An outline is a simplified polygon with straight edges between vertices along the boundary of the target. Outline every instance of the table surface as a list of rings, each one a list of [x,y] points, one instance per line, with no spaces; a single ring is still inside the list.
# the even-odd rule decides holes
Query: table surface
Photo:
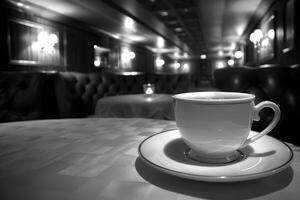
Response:
[[[166,94],[154,94],[150,96],[147,96],[143,94],[133,94],[129,95],[122,95],[100,98],[97,102],[95,109],[95,116],[102,117],[121,117],[126,118],[130,117],[137,118],[137,117],[142,118],[148,118],[163,119],[174,120],[174,106],[173,102],[172,95]]]
[[[98,199],[105,200],[117,199],[122,200],[143,200],[162,199],[166,200],[203,199],[299,199],[300,195],[300,147],[290,145],[294,152],[294,159],[289,168],[277,174],[260,179],[242,182],[222,183],[215,183],[196,181],[178,178],[156,170],[144,163],[138,155],[137,148],[141,141],[155,133],[176,128],[175,121],[134,118],[127,119],[115,118],[86,118],[80,119],[46,120],[8,123],[0,125],[0,199],[22,199],[39,200],[50,199],[75,200],[79,199],[90,200]]]

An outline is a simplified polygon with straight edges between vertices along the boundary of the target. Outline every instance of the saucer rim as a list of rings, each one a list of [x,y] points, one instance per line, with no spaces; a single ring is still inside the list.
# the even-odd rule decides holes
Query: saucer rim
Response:
[[[171,129],[167,130],[161,131],[160,132],[153,134],[145,139],[139,144],[138,149],[138,153],[140,158],[153,167],[168,174],[183,178],[188,179],[199,181],[218,182],[229,182],[244,181],[256,179],[265,177],[276,174],[284,170],[289,167],[292,161],[293,161],[294,155],[292,148],[284,142],[274,137],[267,135],[263,136],[265,137],[269,137],[275,140],[276,140],[287,148],[290,156],[288,160],[281,165],[269,170],[251,174],[240,175],[222,176],[212,176],[200,175],[182,172],[167,168],[159,165],[149,160],[142,154],[141,149],[142,146],[147,140],[160,134],[172,131],[180,131],[177,129]],[[252,130],[251,130],[253,132],[257,132]],[[247,159],[246,157],[245,160]]]

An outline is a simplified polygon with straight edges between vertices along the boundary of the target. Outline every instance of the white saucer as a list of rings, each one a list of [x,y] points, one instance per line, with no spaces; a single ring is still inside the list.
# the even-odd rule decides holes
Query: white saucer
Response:
[[[189,147],[184,143],[178,130],[170,130],[153,135],[144,140],[140,145],[138,150],[141,158],[156,169],[172,175],[184,178],[196,180],[218,182],[243,181],[265,177],[279,172],[287,168],[291,163],[293,156],[292,150],[284,143],[270,136],[265,136],[241,150],[241,151],[245,156],[245,158],[236,162],[224,164],[212,164],[202,163],[189,158],[185,153]],[[255,134],[255,132],[251,132],[250,135]]]

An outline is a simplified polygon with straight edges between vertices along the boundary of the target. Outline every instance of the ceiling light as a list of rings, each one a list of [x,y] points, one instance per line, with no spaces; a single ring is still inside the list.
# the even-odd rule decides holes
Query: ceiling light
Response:
[[[169,14],[167,13],[169,12],[164,11],[160,12],[160,15],[163,16],[167,16]]]
[[[206,59],[207,57],[207,55],[205,54],[201,54],[200,57],[202,59]]]
[[[125,17],[124,22],[124,27],[127,29],[132,29],[134,26],[134,20],[129,17]]]
[[[227,62],[227,63],[229,66],[233,66],[234,64],[234,60],[233,59],[229,59]]]
[[[223,56],[224,54],[224,53],[221,49],[218,53],[219,56]]]
[[[182,30],[183,29],[179,27],[174,29],[176,32],[181,32]]]
[[[174,65],[175,69],[181,68],[179,67],[181,66],[179,62],[175,62]]]
[[[164,47],[165,43],[164,39],[162,37],[158,37],[157,40],[157,47],[160,48]]]
[[[22,7],[24,6],[24,4],[20,2],[19,3],[18,1],[17,6]]]
[[[189,72],[190,70],[190,65],[188,63],[184,63],[182,66],[182,71],[185,72]]]
[[[245,54],[241,51],[239,50],[234,53],[234,57],[237,59],[241,59],[244,55]]]
[[[158,67],[162,67],[165,63],[165,61],[160,57],[158,57],[155,61],[156,66]]]

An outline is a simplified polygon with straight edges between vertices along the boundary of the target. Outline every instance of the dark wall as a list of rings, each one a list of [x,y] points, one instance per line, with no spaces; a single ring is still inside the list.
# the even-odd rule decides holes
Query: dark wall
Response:
[[[88,27],[87,25],[75,20],[61,16],[62,20],[54,21],[47,19],[31,13],[25,9],[18,8],[8,4],[9,3],[0,3],[0,25],[1,29],[0,34],[0,52],[1,50],[0,60],[1,64],[0,71],[12,71],[19,70],[40,71],[47,70],[88,72],[100,72],[104,69],[94,67],[94,45],[101,46],[110,50],[109,57],[110,67],[114,70],[122,70],[122,67],[120,63],[120,54],[122,46],[128,46],[136,53],[136,57],[131,64],[130,69],[125,69],[128,71],[136,71],[147,72],[153,70],[154,61],[152,52],[140,46],[127,44]],[[59,46],[57,49],[59,56],[59,60],[54,63],[48,62],[42,62],[34,65],[11,62],[12,58],[11,53],[14,48],[15,51],[28,50],[28,48],[23,48],[21,42],[15,42],[12,47],[10,40],[12,30],[9,26],[11,19],[15,19],[23,21],[27,21],[35,23],[39,25],[51,27],[59,34]],[[21,41],[25,39],[24,34],[19,34],[19,40]],[[29,61],[33,56],[29,51],[28,55]]]
[[[63,42],[61,42],[57,48],[59,56],[55,53],[53,62],[52,64],[50,58],[40,58],[44,62],[38,65],[24,64],[19,64],[11,61],[17,60],[17,56],[29,58],[25,60],[29,60],[37,57],[33,54],[29,46],[25,48],[26,44],[30,41],[29,34],[31,34],[30,27],[26,28],[20,23],[14,23],[17,22],[30,22],[34,24],[38,24],[46,27],[52,27],[58,30],[59,32],[58,36],[60,41],[64,41],[63,32],[63,25],[55,23],[49,20],[44,19],[40,17],[28,14],[17,8],[11,8],[5,4],[0,4],[0,14],[1,22],[0,20],[1,33],[0,38],[1,53],[0,57],[1,63],[0,71],[28,70],[32,71],[37,70],[57,70],[64,71],[65,69],[64,63],[65,55],[63,49]]]
[[[274,2],[268,10],[263,17],[255,21],[256,25],[253,29],[248,29],[251,30],[245,33],[246,47],[246,56],[245,65],[254,66],[261,64],[272,64],[288,66],[289,65],[300,64],[300,41],[299,37],[300,29],[300,25],[297,20],[300,18],[300,14],[298,11],[300,8],[300,3],[298,0],[294,0],[295,5],[294,6],[294,13],[295,13],[294,17],[295,37],[294,44],[295,48],[288,52],[283,52],[285,45],[284,37],[286,26],[285,20],[288,13],[286,11],[286,4],[288,0],[275,0]],[[275,32],[276,30],[275,50],[274,48],[275,55],[273,58],[260,61],[256,60],[253,45],[249,39],[250,34],[255,28],[259,28],[262,22],[267,18],[273,14],[275,15]]]

